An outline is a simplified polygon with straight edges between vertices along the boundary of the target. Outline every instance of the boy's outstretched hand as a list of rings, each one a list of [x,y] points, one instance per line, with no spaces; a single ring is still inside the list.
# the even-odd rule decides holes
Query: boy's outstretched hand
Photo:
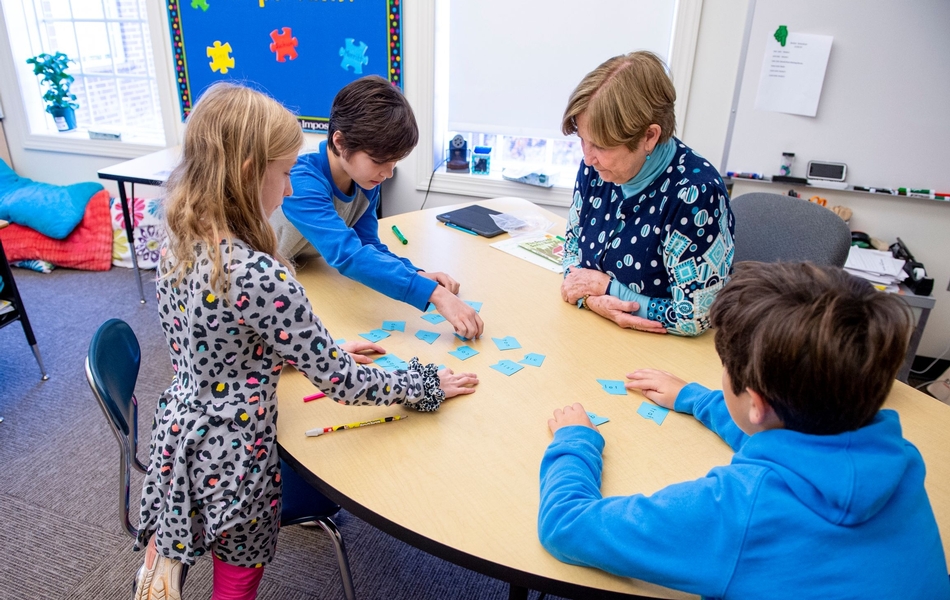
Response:
[[[350,354],[354,361],[359,364],[369,364],[373,362],[372,358],[363,354],[370,353],[386,354],[386,350],[377,344],[366,341],[359,340],[342,343],[339,347]]]
[[[596,430],[583,406],[579,403],[574,403],[573,405],[564,407],[563,409],[555,409],[553,418],[548,420],[549,429],[553,435],[560,428],[573,425],[581,425]]]
[[[448,289],[441,285],[437,285],[430,298],[430,302],[435,305],[437,311],[451,323],[456,333],[463,337],[470,339],[475,339],[482,336],[484,325],[476,310],[464,302]]]
[[[662,407],[672,409],[680,390],[687,385],[687,382],[667,372],[655,369],[640,369],[626,375],[629,380],[624,386],[628,389],[640,391],[646,397]]]

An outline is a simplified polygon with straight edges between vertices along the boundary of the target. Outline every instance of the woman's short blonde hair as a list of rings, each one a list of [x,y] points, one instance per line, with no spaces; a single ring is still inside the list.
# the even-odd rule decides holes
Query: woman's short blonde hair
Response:
[[[666,142],[675,132],[674,106],[676,93],[665,64],[654,54],[645,50],[610,58],[584,77],[572,93],[562,119],[562,131],[566,136],[577,132],[576,120],[579,115],[587,113],[589,142],[607,148],[624,145],[634,151],[652,123],[661,127],[660,143]]]
[[[275,100],[250,88],[218,82],[206,91],[190,114],[185,127],[181,161],[171,174],[166,184],[165,215],[174,264],[168,264],[163,258],[162,273],[180,279],[194,262],[196,245],[201,245],[212,264],[210,287],[221,293],[227,292],[227,281],[222,276],[221,241],[238,239],[258,251],[269,254],[284,262],[277,254],[276,236],[264,212],[261,199],[264,174],[270,162],[296,157],[303,143],[303,134],[295,117]]]

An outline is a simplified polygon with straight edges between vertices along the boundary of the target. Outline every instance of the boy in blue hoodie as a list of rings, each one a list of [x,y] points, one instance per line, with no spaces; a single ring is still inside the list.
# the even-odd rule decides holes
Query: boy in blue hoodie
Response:
[[[394,299],[426,311],[430,301],[462,337],[480,338],[484,324],[475,310],[457,297],[460,284],[445,272],[424,272],[407,259],[394,255],[379,238],[377,216],[381,183],[393,175],[395,164],[410,154],[418,140],[418,131],[412,108],[399,89],[380,76],[367,76],[348,84],[335,96],[330,111],[327,140],[321,143],[318,151],[300,156],[290,173],[293,192],[271,216],[270,221],[278,239],[278,252],[289,260],[301,255],[322,255],[328,264],[345,276]]]
[[[897,412],[881,409],[905,354],[911,323],[903,302],[840,270],[796,263],[741,263],[710,309],[716,347],[723,364],[723,391],[712,391],[661,371],[646,369],[630,373],[628,385],[662,406],[691,414],[723,439],[736,452],[729,465],[712,469],[704,478],[672,485],[649,496],[601,497],[600,486],[604,441],[579,403],[555,412],[548,425],[555,435],[542,460],[539,536],[544,547],[558,559],[712,598],[950,598],[947,566],[935,518],[924,486],[925,466],[917,449],[903,437]]]

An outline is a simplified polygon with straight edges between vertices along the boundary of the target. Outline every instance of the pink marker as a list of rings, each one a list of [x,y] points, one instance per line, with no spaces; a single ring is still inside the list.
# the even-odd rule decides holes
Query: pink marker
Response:
[[[319,390],[318,392],[312,395],[306,396],[303,399],[304,402],[307,402],[323,398],[327,395]]]

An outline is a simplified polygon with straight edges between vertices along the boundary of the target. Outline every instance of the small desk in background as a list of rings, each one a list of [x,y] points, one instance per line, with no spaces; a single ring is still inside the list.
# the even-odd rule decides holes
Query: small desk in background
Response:
[[[133,266],[133,270],[142,304],[146,302],[140,275],[134,243],[134,225],[128,201],[134,201],[134,184],[139,184],[153,186],[162,186],[178,161],[180,154],[180,148],[176,146],[145,155],[138,158],[126,161],[98,171],[98,178],[117,182],[121,207]],[[132,184],[130,194],[126,193],[126,183]]]

